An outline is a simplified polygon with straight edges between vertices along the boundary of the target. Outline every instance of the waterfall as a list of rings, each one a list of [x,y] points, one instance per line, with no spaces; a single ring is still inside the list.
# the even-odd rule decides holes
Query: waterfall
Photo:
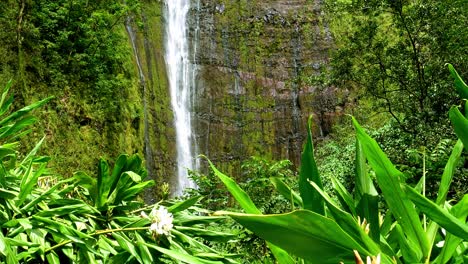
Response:
[[[171,103],[174,114],[174,121],[176,133],[177,169],[177,178],[174,182],[173,191],[174,196],[182,194],[183,190],[188,187],[195,187],[193,182],[188,178],[187,169],[193,169],[194,165],[191,115],[193,88],[193,68],[189,58],[189,49],[187,33],[188,29],[187,24],[187,18],[190,5],[190,0],[166,0],[166,11],[165,15],[166,21],[166,31],[165,58],[171,97]]]

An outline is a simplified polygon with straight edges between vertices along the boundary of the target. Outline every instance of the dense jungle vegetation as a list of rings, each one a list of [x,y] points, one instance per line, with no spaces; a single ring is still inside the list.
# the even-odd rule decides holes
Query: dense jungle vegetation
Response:
[[[231,178],[210,163],[210,173],[190,172],[199,188],[190,190],[182,197],[168,199],[168,185],[148,179],[143,156],[142,93],[125,30],[125,22],[129,14],[137,14],[147,1],[28,0],[0,1],[0,83],[5,85],[0,97],[0,263],[350,263],[386,263],[468,263],[468,163],[466,154],[468,143],[468,59],[468,2],[464,0],[432,1],[324,1],[324,10],[334,43],[329,65],[322,69],[323,74],[306,81],[325,89],[316,98],[335,96],[325,88],[332,87],[341,94],[346,94],[346,113],[353,115],[339,118],[327,138],[314,138],[311,132],[314,121],[309,119],[306,141],[298,170],[287,160],[273,161],[263,157],[252,157],[242,163],[242,174]],[[148,205],[142,198],[144,190],[155,185],[160,185],[160,199]]]

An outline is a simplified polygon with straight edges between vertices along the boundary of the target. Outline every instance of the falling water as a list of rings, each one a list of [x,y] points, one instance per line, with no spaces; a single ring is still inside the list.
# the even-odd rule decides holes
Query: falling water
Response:
[[[188,187],[194,187],[194,183],[188,178],[187,169],[193,169],[194,165],[192,149],[191,105],[192,85],[192,67],[189,58],[189,48],[187,34],[187,17],[190,6],[190,0],[166,0],[166,30],[165,57],[171,96],[171,103],[174,113],[176,136],[177,166],[177,179],[174,183],[174,194],[178,195],[182,194],[183,190]]]

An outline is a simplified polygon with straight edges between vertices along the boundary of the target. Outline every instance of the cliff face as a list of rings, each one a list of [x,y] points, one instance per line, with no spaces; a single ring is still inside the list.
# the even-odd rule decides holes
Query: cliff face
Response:
[[[310,1],[237,1],[193,0],[190,11],[189,32],[193,64],[197,70],[195,104],[193,111],[193,132],[196,139],[197,153],[206,155],[225,171],[234,175],[239,172],[239,163],[250,156],[259,155],[277,159],[286,158],[298,163],[305,136],[305,126],[307,118],[317,106],[314,100],[316,87],[310,84],[311,77],[318,75],[321,69],[326,67],[331,40],[327,27],[324,23],[320,0]],[[175,163],[173,118],[171,113],[163,55],[164,19],[162,15],[163,3],[150,2],[143,9],[144,28],[139,34],[139,56],[148,78],[146,97],[148,103],[150,131],[151,135],[148,143],[152,148],[152,166],[157,175],[173,175]],[[323,113],[319,119],[326,123]]]
[[[201,1],[199,6],[194,5],[192,12],[191,31],[200,33],[192,35],[195,45],[196,59],[195,63],[199,66],[199,76],[197,86],[197,104],[194,110],[196,117],[195,131],[198,141],[199,153],[205,154],[219,164],[224,164],[223,169],[235,175],[238,162],[252,155],[264,155],[275,159],[286,158],[297,164],[305,137],[305,126],[307,118],[313,112],[316,87],[310,85],[309,78],[318,75],[321,69],[326,66],[331,40],[327,27],[322,21],[321,1]]]

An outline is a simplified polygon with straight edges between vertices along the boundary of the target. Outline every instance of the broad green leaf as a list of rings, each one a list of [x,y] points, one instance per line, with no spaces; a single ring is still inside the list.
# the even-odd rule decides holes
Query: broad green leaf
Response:
[[[183,253],[173,250],[167,249],[154,245],[146,243],[145,244],[147,247],[152,248],[172,258],[175,260],[190,264],[221,264],[224,262],[218,261],[207,260],[200,258],[199,258]]]
[[[366,157],[376,174],[377,180],[384,196],[386,202],[395,217],[398,221],[407,237],[409,245],[414,245],[417,253],[421,260],[425,258],[430,249],[429,243],[426,236],[417,213],[414,209],[413,205],[406,195],[401,186],[401,181],[402,173],[397,170],[378,145],[376,141],[366,134],[357,121],[353,117],[353,122],[355,127],[358,139],[361,143]]]
[[[54,217],[68,215],[72,213],[77,214],[92,214],[90,215],[97,213],[95,209],[84,202],[80,201],[82,203],[59,206],[55,208],[50,209],[41,211],[36,214],[37,216],[46,217]]]
[[[455,132],[458,137],[463,143],[465,147],[465,149],[468,149],[468,119],[463,116],[458,107],[454,106],[453,105],[449,111],[449,117],[451,121],[454,128]]]
[[[140,253],[141,258],[143,262],[141,263],[145,263],[149,264],[154,263],[153,257],[147,246],[145,246],[145,240],[137,233],[139,232],[135,232],[134,234],[136,238],[137,242],[137,246]]]
[[[182,213],[184,212],[181,212],[177,213],[177,217],[174,218],[174,224],[185,226],[189,225],[200,224],[208,224],[212,223],[216,221],[219,221],[226,218],[225,216],[199,216],[190,214]]]
[[[19,193],[14,191],[9,190],[2,188],[0,188],[0,198],[6,199],[8,200],[13,199],[18,196]]]
[[[299,188],[301,197],[304,205],[304,209],[307,209],[318,213],[324,215],[324,202],[321,196],[309,183],[309,181],[315,182],[322,190],[323,187],[318,170],[315,162],[313,144],[311,130],[312,116],[309,117],[307,132],[307,140],[302,153],[300,170],[299,177]]]
[[[63,235],[75,242],[78,243],[86,244],[84,240],[85,239],[95,240],[93,237],[80,231],[73,228],[73,227],[57,221],[51,218],[42,217],[40,216],[34,215],[31,217],[35,220],[44,224],[42,227],[43,228],[50,231],[51,232],[55,232],[59,234]],[[37,225],[33,223],[33,226],[37,226]]]
[[[261,212],[255,205],[251,199],[246,192],[239,187],[235,181],[221,172],[213,165],[211,161],[207,159],[211,168],[217,177],[222,181],[229,191],[233,196],[246,213],[253,214],[261,214]]]
[[[437,205],[441,206],[445,203],[446,199],[452,180],[455,168],[459,161],[463,150],[463,143],[458,139],[456,144],[452,150],[451,154],[445,166],[441,180],[440,186],[438,192],[436,202]],[[427,234],[429,240],[431,245],[433,245],[437,234],[438,226],[436,222],[431,222],[428,227]]]
[[[5,238],[9,243],[11,246],[16,247],[33,247],[38,246],[37,244],[29,242],[30,241],[19,239],[9,238]]]
[[[127,155],[120,155],[114,165],[111,176],[111,182],[110,192],[113,192],[116,188],[120,179],[122,172],[123,174],[123,169],[127,163],[128,157]],[[138,176],[140,180],[135,182],[140,182],[142,177]]]
[[[298,206],[302,208],[303,206],[302,198],[290,187],[279,178],[277,177],[270,177],[269,179],[274,186],[276,190],[288,200],[291,201]]]
[[[355,170],[357,195],[359,196],[363,194],[368,194],[372,196],[377,196],[378,194],[372,181],[372,180],[367,173],[366,164],[366,159],[362,145],[362,144],[358,138],[356,142]]]
[[[142,180],[141,176],[136,173],[132,171],[125,171],[127,172],[123,172],[122,174],[128,176],[128,178],[130,178],[133,182],[138,183],[142,181]]]
[[[64,180],[57,183],[49,189],[40,195],[36,197],[23,207],[21,208],[21,212],[24,213],[28,212],[31,208],[39,203],[44,200],[50,198],[50,195],[55,192],[58,188],[62,186],[63,183],[66,183],[71,181],[73,179],[66,179],[68,180]]]
[[[98,243],[99,247],[103,250],[105,250],[109,252],[114,255],[117,255],[118,253],[114,248],[113,246],[112,246],[107,242],[105,237],[101,236],[99,237]]]
[[[5,147],[5,145],[1,145],[3,146],[0,146],[0,160],[1,160],[5,157],[10,155],[14,155],[16,153],[15,149],[9,147]]]
[[[416,245],[414,248],[411,243],[411,241],[406,241],[406,237],[402,229],[400,224],[396,224],[394,230],[397,239],[400,247],[401,254],[403,255],[403,259],[405,260],[405,263],[421,263],[419,254],[416,250]]]
[[[45,104],[53,98],[54,97],[49,97],[47,98],[42,100],[34,103],[23,108],[19,110],[14,112],[7,117],[0,121],[0,126],[5,124],[10,121],[18,119],[25,115],[31,111]]]
[[[98,192],[97,187],[97,183],[96,179],[88,175],[84,172],[80,171],[74,173],[73,177],[76,181],[76,186],[80,186],[82,188],[86,189],[93,200],[96,204],[97,200]]]
[[[171,229],[171,234],[178,238],[182,243],[187,243],[190,247],[199,249],[203,252],[208,253],[212,253],[221,254],[212,248],[193,238],[193,237],[178,231],[179,230],[173,229],[172,231]],[[227,254],[230,256],[236,256],[238,255],[232,254]]]
[[[192,236],[201,237],[206,239],[209,241],[213,241],[226,242],[234,238],[235,235],[228,233],[211,230],[204,228],[189,227],[183,226],[177,226],[174,228],[186,234],[191,234]]]
[[[35,123],[37,120],[35,117],[31,116],[26,116],[7,127],[9,128],[7,129],[1,133],[0,132],[0,137],[1,139],[9,137],[16,134],[20,131],[29,126]]]
[[[60,260],[58,256],[55,252],[56,251],[53,251],[49,252],[46,256],[47,262],[53,264],[60,264]]]
[[[123,201],[127,201],[134,198],[136,195],[140,194],[143,190],[147,188],[155,185],[155,182],[152,180],[148,181],[147,181],[139,183],[125,190],[118,193],[116,198],[115,201],[117,204]]]
[[[17,206],[22,206],[28,195],[30,195],[37,183],[38,178],[46,171],[46,168],[47,164],[45,163],[41,164],[40,168],[34,171],[31,170],[32,166],[32,160],[27,171],[23,176],[23,178],[20,185],[20,192],[18,197],[18,201],[16,203]]]
[[[109,166],[106,160],[102,159],[100,159],[98,167],[97,184],[98,195],[97,198],[96,203],[96,207],[100,210],[104,210],[107,205],[107,198],[108,198],[111,185],[111,178],[109,172]]]
[[[423,196],[416,191],[412,188],[406,185],[406,191],[408,196],[423,213],[427,215],[430,219],[438,224],[449,232],[456,236],[468,241],[468,225],[461,221],[447,211],[428,199]]]
[[[46,242],[45,238],[47,235],[47,231],[43,229],[37,228],[35,228],[29,231],[29,237],[32,242],[36,244],[39,244],[39,251],[41,255],[44,254],[46,247]]]
[[[220,172],[212,163],[210,160],[205,157],[209,163],[211,168],[215,174],[224,184],[240,205],[244,210],[246,212],[250,214],[261,214],[261,212],[255,205],[251,199],[246,192],[239,187],[234,180]],[[282,264],[287,263],[294,263],[291,257],[282,249],[274,245],[267,243],[278,262]]]
[[[12,85],[12,80],[10,79],[3,90],[0,101],[0,115],[2,115],[7,111],[13,100],[13,97],[10,97],[10,100],[5,101],[5,100]]]
[[[134,257],[141,263],[143,263],[141,258],[139,254],[138,254],[134,245],[132,241],[124,234],[121,235],[116,233],[117,232],[113,232],[112,235],[123,249],[128,252]]]
[[[0,232],[0,253],[4,256],[6,257],[6,264],[14,264],[19,263],[15,256],[14,251],[8,241],[4,236],[2,232]]]
[[[459,75],[457,71],[455,69],[451,64],[447,64],[450,73],[454,79],[454,81],[455,87],[459,95],[464,99],[468,99],[468,86]]]
[[[365,232],[359,225],[355,219],[349,213],[342,210],[332,201],[331,197],[317,186],[313,181],[311,184],[322,196],[327,205],[327,209],[328,208],[335,221],[341,228],[344,231],[355,241],[361,245],[368,252],[373,256],[377,255],[380,251],[379,247]]]
[[[356,193],[355,197],[358,202],[356,210],[361,219],[365,219],[369,223],[370,231],[370,235],[375,242],[380,243],[379,211],[378,203],[379,201],[379,197],[372,180],[368,174],[367,175],[366,158],[360,140],[356,139],[355,176],[356,174]]]
[[[184,210],[194,205],[202,199],[203,199],[203,196],[196,196],[180,202],[173,205],[168,208],[168,211],[174,214]]]
[[[460,238],[450,233],[448,233],[445,238],[444,245],[440,253],[434,261],[435,264],[444,264],[448,262],[455,254],[458,248],[462,243],[463,239]],[[468,195],[464,195],[463,199],[451,208],[451,213],[458,219],[462,222],[466,222],[468,215]]]
[[[36,154],[41,146],[45,139],[45,137],[43,137],[35,146],[27,155],[22,161],[20,165],[21,166],[26,166],[26,164],[28,164]]]
[[[110,264],[116,264],[127,263],[131,263],[134,261],[134,257],[129,253],[125,251],[123,251],[112,257],[111,257],[107,263]]]
[[[340,181],[333,176],[330,177],[330,178],[332,182],[333,188],[338,199],[345,210],[353,215],[356,215],[355,207],[355,203],[351,195],[341,183]]]
[[[334,221],[314,212],[307,210],[299,210],[291,213],[274,215],[264,215],[244,214],[224,212],[242,225],[261,237],[297,256],[313,263],[332,264],[340,263],[342,261],[345,263],[354,263],[354,257],[353,250],[358,250],[363,255],[370,255],[368,251],[366,250],[350,236],[338,225]],[[385,258],[381,263],[388,263]]]

